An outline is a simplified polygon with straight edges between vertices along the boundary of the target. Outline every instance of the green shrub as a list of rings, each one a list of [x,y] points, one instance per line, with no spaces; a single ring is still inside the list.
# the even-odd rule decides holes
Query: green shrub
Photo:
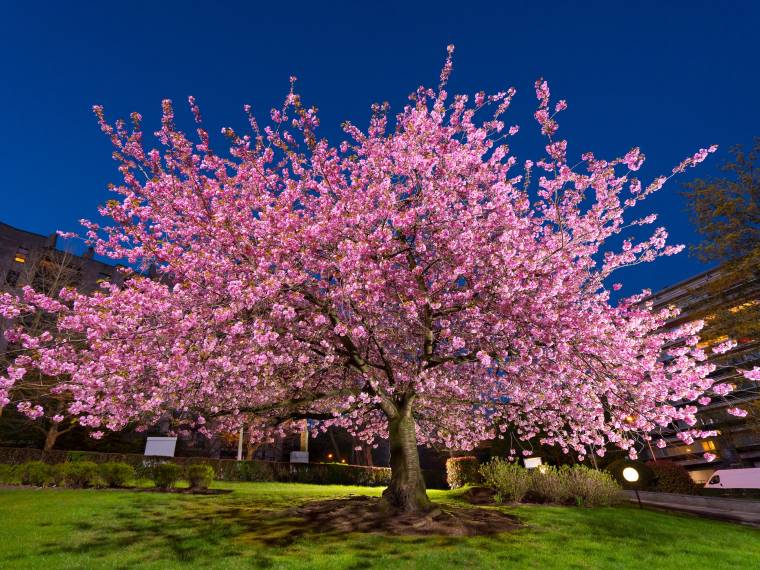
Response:
[[[465,456],[461,457],[454,457],[447,459],[446,464],[447,483],[451,489],[459,488],[469,484],[477,484],[481,482],[479,470],[479,464],[477,458],[472,456]]]
[[[174,487],[179,479],[180,480],[182,476],[182,468],[177,464],[170,462],[165,462],[156,465],[153,467],[151,475],[156,487],[163,489],[168,489]]]
[[[98,465],[91,461],[74,461],[63,464],[61,468],[63,481],[66,486],[74,488],[82,488],[102,485]]]
[[[567,467],[558,468],[553,466],[543,465],[530,471],[530,482],[529,493],[532,498],[539,502],[558,504],[565,504],[571,499],[572,495],[568,485],[568,481],[566,475]]]
[[[53,483],[53,475],[51,466],[41,461],[30,461],[20,465],[20,480],[22,484],[38,486],[46,486]]]
[[[207,464],[192,464],[187,469],[187,477],[192,489],[207,489],[213,480],[215,475],[213,467]]]
[[[65,463],[51,465],[51,473],[54,486],[60,487],[64,486],[65,482]]]
[[[0,464],[0,484],[7,484],[12,485],[21,483],[19,471],[17,467],[13,465]]]
[[[514,463],[509,462],[499,458],[495,458],[480,467],[480,472],[485,486],[491,488],[495,493],[494,499],[498,502],[519,502],[524,498],[529,489],[531,476],[528,470]]]
[[[110,487],[123,487],[135,478],[135,469],[129,464],[121,462],[110,462],[100,464],[98,467],[99,474],[104,484]]]
[[[685,494],[696,494],[698,490],[697,486],[689,475],[687,470],[683,466],[667,461],[660,461],[658,462],[649,462],[645,465],[650,468],[654,475],[653,480],[650,486],[653,490],[661,492]]]
[[[620,487],[609,473],[589,468],[583,465],[575,465],[560,470],[566,482],[568,492],[578,506],[605,506],[614,504],[620,500]]]

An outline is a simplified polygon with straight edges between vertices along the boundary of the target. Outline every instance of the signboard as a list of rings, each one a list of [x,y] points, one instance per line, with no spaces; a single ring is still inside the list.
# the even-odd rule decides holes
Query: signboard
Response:
[[[531,469],[536,468],[542,465],[542,461],[541,457],[529,457],[524,459],[524,464],[527,469]]]
[[[175,450],[177,439],[177,437],[148,437],[146,443],[144,455],[147,456],[155,456],[174,457]]]
[[[309,463],[309,453],[306,451],[290,451],[290,463]]]

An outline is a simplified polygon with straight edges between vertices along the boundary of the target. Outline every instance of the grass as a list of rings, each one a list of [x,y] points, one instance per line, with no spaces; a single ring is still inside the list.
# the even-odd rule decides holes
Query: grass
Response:
[[[760,530],[723,522],[624,507],[591,509],[535,506],[501,507],[525,522],[520,530],[499,535],[465,538],[439,537],[392,537],[369,534],[324,532],[306,527],[302,520],[284,512],[304,501],[358,494],[379,495],[379,488],[267,483],[223,483],[215,486],[235,490],[230,495],[200,496],[108,490],[0,489],[0,568],[256,568],[446,568],[450,567],[589,568],[760,568]],[[462,505],[460,491],[430,491],[431,498],[437,502]]]

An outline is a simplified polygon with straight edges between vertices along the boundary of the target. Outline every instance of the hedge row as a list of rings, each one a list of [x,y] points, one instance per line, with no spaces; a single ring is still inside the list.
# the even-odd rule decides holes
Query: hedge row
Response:
[[[37,460],[16,465],[0,464],[0,483],[30,485],[42,487],[50,486],[76,488],[102,487],[123,488],[140,483],[134,468],[127,463],[119,462],[96,463],[88,460],[52,464]],[[149,476],[158,488],[167,489],[174,487],[180,479],[186,479],[192,489],[207,489],[213,480],[214,472],[211,466],[204,464],[193,464],[185,468],[175,463],[166,462],[155,465],[150,471]]]
[[[390,469],[382,467],[369,467],[327,463],[295,464],[283,462],[255,461],[240,461],[229,459],[212,459],[200,457],[182,458],[147,457],[139,454],[119,454],[54,450],[47,452],[38,449],[18,448],[0,448],[0,464],[18,465],[30,461],[41,461],[52,464],[81,461],[91,461],[98,464],[112,462],[126,463],[133,467],[137,478],[150,478],[152,470],[158,464],[169,462],[185,467],[197,464],[211,465],[216,480],[237,481],[286,482],[369,486],[386,486],[390,481]],[[444,474],[436,471],[425,470],[424,474],[427,486],[431,488],[445,488]]]

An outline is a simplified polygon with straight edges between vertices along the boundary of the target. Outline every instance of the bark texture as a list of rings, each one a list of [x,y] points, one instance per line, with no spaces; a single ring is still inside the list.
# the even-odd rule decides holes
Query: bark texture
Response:
[[[46,431],[45,441],[43,449],[44,451],[48,451],[52,450],[60,434],[57,424],[52,424],[50,428]]]
[[[432,505],[426,493],[426,487],[420,466],[416,435],[416,427],[411,410],[400,410],[399,414],[389,419],[389,430],[391,481],[389,486],[383,493],[383,497],[392,507],[407,512],[423,512],[431,509]]]

